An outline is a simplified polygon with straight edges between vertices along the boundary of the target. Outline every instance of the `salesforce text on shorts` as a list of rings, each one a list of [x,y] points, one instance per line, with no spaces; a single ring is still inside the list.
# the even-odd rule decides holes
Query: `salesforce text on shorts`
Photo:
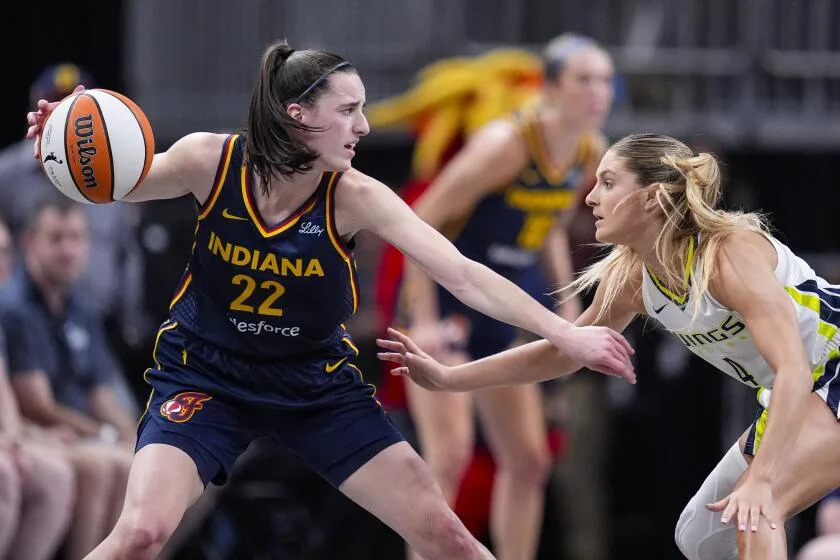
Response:
[[[268,333],[280,335],[280,336],[295,337],[300,334],[300,329],[298,326],[290,327],[280,327],[269,324],[262,320],[257,323],[244,321],[240,321],[230,316],[230,320],[234,325],[237,331],[244,333],[251,333],[255,334]]]

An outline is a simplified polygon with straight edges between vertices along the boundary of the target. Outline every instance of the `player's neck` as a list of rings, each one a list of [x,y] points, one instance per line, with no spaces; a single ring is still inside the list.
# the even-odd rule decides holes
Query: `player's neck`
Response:
[[[688,255],[683,251],[675,251],[662,256],[666,261],[665,263],[661,262],[656,254],[655,247],[655,239],[652,239],[646,249],[647,253],[643,257],[643,261],[648,270],[654,274],[660,282],[664,282],[667,288],[673,292],[681,295],[686,290],[685,273],[686,262]]]
[[[564,167],[575,155],[583,130],[576,128],[567,121],[560,108],[546,106],[540,109],[539,124],[550,159],[557,167]]]
[[[673,257],[673,262],[663,265],[657,256],[656,251],[656,243],[662,228],[662,222],[657,220],[651,220],[645,223],[644,229],[636,234],[631,242],[623,243],[631,248],[634,252],[640,256],[646,267],[659,277],[664,277],[666,272],[666,267],[676,266],[676,263],[681,262],[681,267],[684,263],[684,255],[664,255],[665,258]]]
[[[276,223],[281,221],[296,209],[314,193],[320,183],[322,172],[314,170],[306,173],[297,173],[288,178],[274,176],[267,194],[255,180],[252,194],[262,217],[266,223]]]
[[[552,105],[545,104],[541,106],[539,111],[541,124],[547,136],[564,139],[569,142],[576,144],[579,136],[588,130],[576,122],[576,119],[564,112],[563,108]]]

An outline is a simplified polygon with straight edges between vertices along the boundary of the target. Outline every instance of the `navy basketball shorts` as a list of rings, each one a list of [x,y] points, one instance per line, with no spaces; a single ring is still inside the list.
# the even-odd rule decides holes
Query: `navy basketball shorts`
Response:
[[[255,438],[268,438],[298,456],[311,468],[336,487],[379,452],[403,439],[374,396],[374,386],[364,383],[360,370],[352,363],[357,351],[347,336],[331,351],[313,358],[278,361],[257,361],[227,352],[201,340],[168,321],[161,327],[153,355],[154,365],[144,376],[153,389],[138,429],[137,451],[151,443],[168,444],[183,450],[194,460],[203,483],[224,484],[234,462]]]
[[[814,381],[812,391],[824,401],[835,417],[840,421],[840,381],[837,377],[840,373],[840,354],[839,350],[833,350],[826,358],[825,362],[817,366],[811,374]],[[766,426],[769,411],[767,407],[770,401],[772,390],[761,388],[758,392],[759,407],[746,439],[744,453],[750,455],[755,455],[760,445]]]

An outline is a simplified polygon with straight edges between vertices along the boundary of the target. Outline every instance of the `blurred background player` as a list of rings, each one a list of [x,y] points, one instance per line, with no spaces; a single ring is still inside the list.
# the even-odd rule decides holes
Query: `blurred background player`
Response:
[[[550,42],[543,51],[544,82],[539,97],[511,115],[487,125],[473,135],[413,205],[420,217],[449,236],[461,252],[501,273],[550,308],[555,306],[548,293],[570,282],[574,276],[567,230],[577,206],[594,180],[594,171],[606,145],[600,130],[613,101],[613,64],[608,54],[590,38],[567,33]],[[483,391],[473,395],[483,431],[497,466],[490,517],[494,549],[501,559],[535,558],[543,512],[544,485],[551,462],[540,390],[534,385]],[[516,344],[517,329],[476,313],[438,289],[412,265],[407,266],[401,301],[413,337],[432,349],[432,354],[452,363],[461,350],[469,360],[481,358]],[[421,448],[449,500],[454,502],[459,484],[473,453],[474,437],[471,396],[464,394],[432,394],[413,384],[409,386],[409,403]],[[578,299],[571,299],[558,310],[568,320],[575,320],[581,309]],[[445,340],[441,321],[453,328],[463,328],[462,344]]]
[[[449,160],[462,148],[467,139],[491,121],[507,116],[537,98],[543,78],[543,65],[540,57],[524,49],[500,47],[475,56],[459,56],[436,61],[419,71],[411,90],[371,105],[368,115],[373,128],[409,128],[412,139],[410,179],[397,190],[407,203],[412,204],[422,195]],[[480,439],[472,451],[471,460],[459,482],[456,496],[450,497],[455,511],[472,533],[486,540],[489,532],[492,486],[496,466],[487,447]],[[398,299],[404,271],[404,256],[392,247],[384,245],[376,272],[375,296],[379,318],[379,333],[396,322]],[[409,441],[419,448],[415,426],[410,416],[404,379],[386,374],[390,370],[385,364],[378,386],[380,399]],[[448,344],[445,351],[462,356],[467,331],[463,322],[456,319],[441,322]],[[558,455],[562,446],[562,437],[557,437],[552,449]]]

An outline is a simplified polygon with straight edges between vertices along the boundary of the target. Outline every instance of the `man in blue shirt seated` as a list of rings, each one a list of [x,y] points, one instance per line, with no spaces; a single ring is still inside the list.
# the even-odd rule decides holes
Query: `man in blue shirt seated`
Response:
[[[68,545],[69,557],[83,557],[106,535],[118,515],[123,499],[132,452],[136,420],[129,407],[117,397],[113,389],[119,369],[105,346],[100,320],[72,292],[85,267],[89,245],[86,219],[81,207],[57,194],[33,206],[25,223],[22,240],[22,265],[0,293],[0,323],[7,337],[9,370],[14,391],[24,417],[39,425],[61,431],[70,445],[70,457],[76,468],[78,494],[86,497],[75,510]]]
[[[0,558],[40,560],[48,560],[54,557],[67,532],[76,495],[73,469],[68,459],[62,452],[43,440],[42,434],[35,434],[22,420],[6,372],[6,347],[2,329],[0,329]],[[0,219],[0,286],[5,281],[11,268],[13,243],[11,235],[5,223]]]

